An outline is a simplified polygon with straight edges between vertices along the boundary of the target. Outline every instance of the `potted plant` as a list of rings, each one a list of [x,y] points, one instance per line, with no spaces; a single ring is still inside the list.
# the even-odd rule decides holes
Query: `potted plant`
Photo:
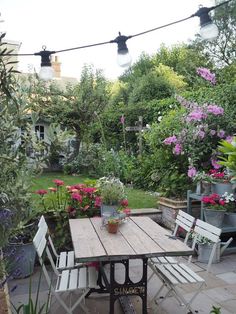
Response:
[[[37,220],[33,218],[29,218],[21,221],[11,232],[7,246],[4,249],[4,254],[6,261],[6,268],[8,273],[14,278],[23,278],[27,277],[33,273],[36,255],[36,252],[32,241],[37,229]]]
[[[111,217],[109,218],[108,219],[107,224],[107,228],[109,233],[117,233],[119,225],[119,219],[115,217]]]
[[[207,195],[211,194],[211,185],[213,181],[213,180],[209,173],[207,173],[204,171],[199,171],[192,177],[193,181],[193,182],[197,183],[197,187],[196,192],[198,194],[202,194]]]
[[[109,216],[113,216],[121,211],[128,206],[128,201],[126,197],[125,198],[124,185],[118,178],[112,177],[103,177],[99,179],[97,183],[97,187],[100,193],[101,197],[102,204],[101,209],[101,217],[105,217],[106,220]]]
[[[227,169],[222,170],[216,169],[211,169],[209,172],[212,179],[212,192],[217,194],[222,195],[226,192],[231,193],[233,193],[233,186],[231,182],[231,179],[232,177],[227,170]]]
[[[204,263],[208,263],[210,257],[211,251],[212,253],[213,245],[214,243],[207,238],[202,236],[201,236],[197,238],[197,246],[198,262]],[[213,259],[212,263],[216,263],[220,262],[220,242],[217,246]]]
[[[230,208],[235,207],[235,200],[232,194],[228,194],[228,192],[226,192],[222,195],[221,195],[214,193],[208,196],[206,196],[202,197],[202,201],[205,205],[204,211],[205,221],[217,227],[221,228],[223,223],[224,218],[226,211],[232,209]]]

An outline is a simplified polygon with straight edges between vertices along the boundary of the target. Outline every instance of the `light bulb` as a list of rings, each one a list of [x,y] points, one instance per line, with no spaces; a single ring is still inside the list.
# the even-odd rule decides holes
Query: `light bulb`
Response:
[[[202,39],[207,40],[213,40],[218,36],[219,32],[218,28],[215,24],[211,23],[209,23],[204,25],[203,25],[200,30],[200,34],[202,38]]]
[[[125,53],[118,53],[117,58],[117,62],[119,66],[124,67],[129,67],[131,65],[132,59],[128,51]]]
[[[42,66],[39,73],[39,78],[45,81],[47,81],[53,79],[54,75],[54,71],[52,67],[50,66]]]

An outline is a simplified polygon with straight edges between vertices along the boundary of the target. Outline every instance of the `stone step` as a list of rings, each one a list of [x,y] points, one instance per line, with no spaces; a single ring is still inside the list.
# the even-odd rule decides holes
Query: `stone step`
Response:
[[[133,216],[147,216],[154,220],[154,221],[159,222],[161,221],[162,217],[162,210],[161,210],[157,208],[143,208],[139,209],[131,209],[131,211],[130,215]]]

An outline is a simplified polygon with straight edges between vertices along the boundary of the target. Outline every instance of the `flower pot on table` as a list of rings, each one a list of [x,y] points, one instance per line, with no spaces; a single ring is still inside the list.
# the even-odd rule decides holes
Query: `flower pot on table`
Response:
[[[107,228],[109,233],[113,233],[113,234],[117,233],[119,225],[118,221],[117,223],[109,223],[107,224]]]

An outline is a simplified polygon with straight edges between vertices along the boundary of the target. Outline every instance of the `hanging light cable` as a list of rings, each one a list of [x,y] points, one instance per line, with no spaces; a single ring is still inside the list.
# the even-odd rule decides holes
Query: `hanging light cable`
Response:
[[[142,35],[160,29],[179,23],[185,21],[194,17],[200,17],[200,34],[203,39],[211,40],[216,38],[218,35],[218,30],[217,26],[213,22],[208,13],[220,6],[224,5],[228,3],[233,0],[228,0],[217,5],[209,8],[205,7],[200,7],[198,11],[190,16],[161,26],[132,35],[128,36],[121,35],[119,31],[119,36],[114,39],[109,41],[92,44],[70,48],[54,51],[48,51],[44,45],[43,50],[39,52],[35,53],[22,54],[2,53],[1,56],[30,56],[34,55],[37,56],[41,56],[41,69],[39,73],[39,78],[46,80],[53,78],[53,70],[51,66],[51,55],[57,53],[64,52],[86,48],[102,45],[113,43],[116,43],[118,46],[118,51],[117,62],[121,67],[125,67],[130,66],[131,62],[131,57],[128,50],[126,42],[128,39]],[[0,37],[0,42],[5,35],[3,33]]]

